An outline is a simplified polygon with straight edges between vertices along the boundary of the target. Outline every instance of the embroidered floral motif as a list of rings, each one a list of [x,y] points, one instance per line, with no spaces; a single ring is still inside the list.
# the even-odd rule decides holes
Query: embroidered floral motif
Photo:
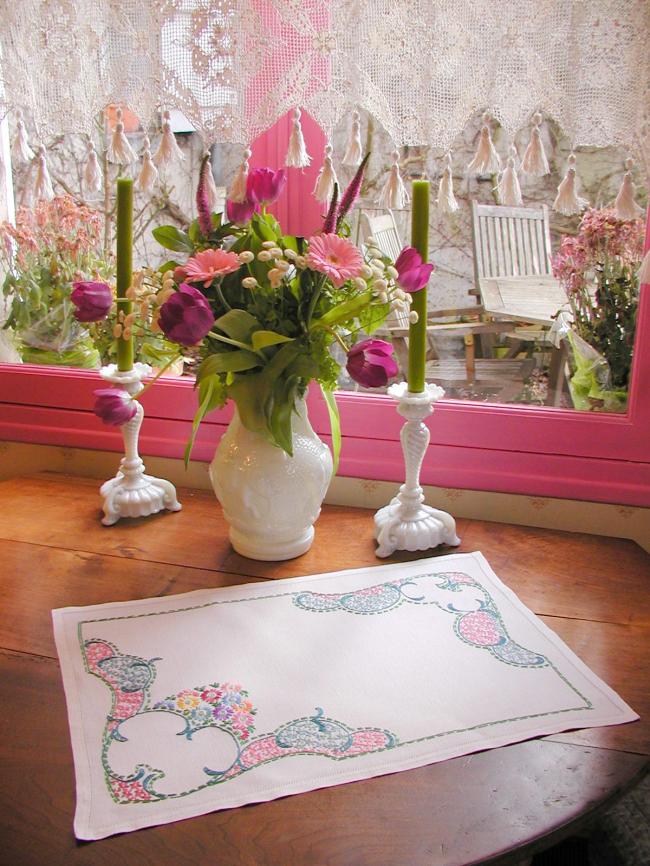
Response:
[[[248,693],[239,684],[223,683],[214,683],[207,686],[202,686],[195,689],[187,689],[154,704],[153,709],[161,709],[182,714],[188,724],[183,734],[189,739],[196,730],[212,725],[226,728],[241,741],[246,741],[254,731],[254,715],[257,711],[248,697]]]
[[[520,667],[543,667],[549,664],[544,656],[530,651],[512,641],[507,632],[494,601],[486,589],[469,575],[457,572],[423,574],[386,583],[343,594],[324,594],[312,592],[297,593],[293,597],[293,603],[303,610],[322,613],[340,610],[355,614],[381,614],[394,609],[405,603],[434,605],[445,611],[456,615],[454,630],[458,637],[469,645],[489,650],[495,658],[505,663]],[[451,602],[447,593],[454,593],[457,597]]]
[[[398,740],[391,732],[373,728],[354,729],[337,720],[325,717],[322,708],[317,708],[314,715],[290,721],[271,733],[253,737],[255,708],[246,691],[237,683],[216,683],[184,690],[156,702],[150,708],[148,690],[155,677],[155,661],[122,654],[108,641],[95,639],[84,642],[84,652],[88,671],[103,680],[109,687],[113,698],[111,712],[106,721],[103,742],[102,760],[107,786],[114,801],[119,804],[146,803],[188,795],[211,785],[222,783],[263,764],[292,755],[317,755],[339,760],[394,747]],[[159,712],[171,713],[185,721],[185,729],[178,732],[189,740],[202,728],[216,728],[231,737],[235,758],[223,771],[204,766],[205,783],[189,790],[165,793],[156,790],[155,783],[166,775],[160,770],[140,763],[128,777],[117,773],[111,767],[110,752],[129,739],[121,731],[122,724],[131,718]]]

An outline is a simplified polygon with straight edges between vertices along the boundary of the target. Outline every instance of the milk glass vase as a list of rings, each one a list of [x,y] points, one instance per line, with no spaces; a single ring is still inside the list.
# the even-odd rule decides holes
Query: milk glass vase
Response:
[[[319,438],[310,424],[304,400],[299,400],[292,418],[293,452],[292,456],[260,434],[249,430],[243,426],[236,408],[229,426],[219,444],[209,469],[210,479],[230,527],[230,540],[237,553],[252,559],[270,561],[290,559],[305,553],[311,546],[314,538],[314,524],[320,513],[321,505],[332,476],[333,464],[330,450]]]

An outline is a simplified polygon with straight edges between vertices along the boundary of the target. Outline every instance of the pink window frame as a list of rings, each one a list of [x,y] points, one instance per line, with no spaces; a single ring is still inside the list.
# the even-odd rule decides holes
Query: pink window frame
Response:
[[[447,488],[460,488],[617,503],[650,507],[650,286],[642,286],[638,322],[638,335],[633,366],[628,413],[624,416],[568,411],[554,408],[440,401],[428,423],[432,439],[422,468],[422,483]],[[122,450],[120,431],[102,425],[92,413],[93,391],[99,382],[95,372],[20,365],[0,365],[0,439],[5,440],[114,451]],[[343,446],[339,475],[397,482],[404,479],[399,435],[402,423],[389,396],[340,392],[338,397],[343,433]],[[142,454],[181,458],[196,406],[191,381],[165,377],[142,399],[146,415],[141,437]],[[325,139],[322,132],[306,113],[302,121],[313,165],[302,172],[292,170],[287,194],[276,213],[289,232],[310,233],[319,224],[320,208],[311,195]],[[289,115],[257,140],[253,149],[253,164],[279,166],[284,161],[290,128]],[[230,406],[209,416],[201,427],[192,458],[208,462],[233,412]],[[326,439],[329,431],[326,409],[316,387],[309,394],[310,415],[316,431]],[[650,248],[650,218],[645,247]]]

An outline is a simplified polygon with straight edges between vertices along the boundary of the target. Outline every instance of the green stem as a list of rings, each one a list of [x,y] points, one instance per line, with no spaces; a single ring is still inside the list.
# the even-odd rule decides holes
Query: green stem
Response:
[[[216,333],[211,330],[207,336],[208,336],[223,342],[256,354],[266,362],[268,360],[261,350],[255,350],[252,346]]]
[[[331,327],[326,327],[325,330],[330,333],[331,333],[334,338],[339,344],[347,355],[349,351],[348,347],[340,335]]]
[[[314,311],[319,298],[327,280],[327,276],[323,275],[318,286],[317,287],[312,296],[309,303],[306,320],[306,329],[309,330]]]
[[[172,364],[182,357],[182,353],[180,352],[170,358],[151,380],[147,382],[134,398],[139,400],[142,394],[152,386],[166,371]]]
[[[220,281],[215,286],[216,293],[219,299],[227,311],[233,310],[232,308],[228,303],[225,298],[222,291]]]

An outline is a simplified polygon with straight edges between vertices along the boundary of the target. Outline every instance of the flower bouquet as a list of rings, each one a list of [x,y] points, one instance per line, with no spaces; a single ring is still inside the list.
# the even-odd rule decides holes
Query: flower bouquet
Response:
[[[286,180],[286,171],[261,168],[249,170],[244,201],[227,201],[225,214],[212,214],[208,205],[207,184],[208,160],[203,163],[197,194],[198,218],[185,233],[169,225],[154,230],[155,237],[166,248],[186,254],[183,261],[169,261],[161,268],[158,325],[169,341],[198,348],[201,359],[196,378],[199,405],[186,455],[187,460],[198,426],[207,413],[224,405],[229,398],[235,402],[242,425],[291,455],[293,451],[292,416],[310,381],[315,380],[321,388],[331,416],[335,465],[340,447],[340,429],[334,394],[341,367],[329,350],[336,343],[346,355],[348,375],[365,387],[383,386],[398,373],[390,344],[370,337],[394,305],[408,306],[409,298],[402,285],[419,289],[413,275],[422,262],[406,252],[401,271],[372,245],[364,254],[350,242],[346,218],[358,196],[367,156],[341,198],[336,186],[321,231],[308,238],[287,235],[266,208],[280,196]]]
[[[641,219],[625,221],[618,219],[613,208],[588,209],[582,219],[576,237],[565,237],[553,262],[553,271],[567,292],[573,325],[567,334],[573,360],[573,374],[569,384],[575,408],[588,410],[625,411],[634,344],[639,291],[638,271],[643,257],[644,223]]]

